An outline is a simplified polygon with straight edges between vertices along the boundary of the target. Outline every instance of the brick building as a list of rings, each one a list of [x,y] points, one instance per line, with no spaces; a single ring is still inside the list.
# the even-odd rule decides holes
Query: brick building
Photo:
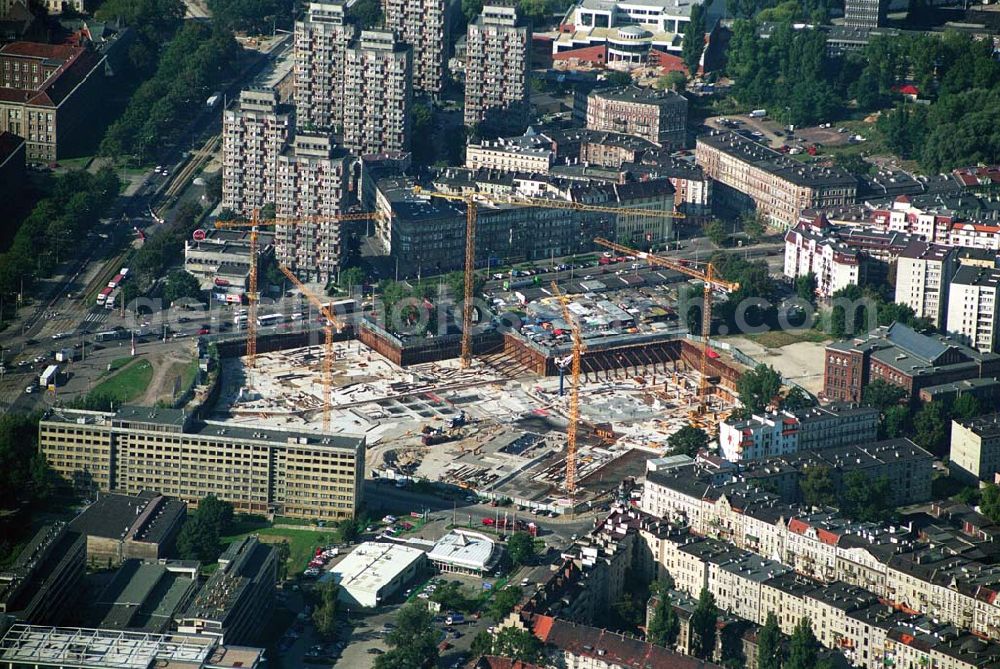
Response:
[[[104,86],[106,57],[96,51],[84,47],[23,42],[15,42],[0,47],[0,132],[9,132],[26,139],[26,158],[29,163],[47,163],[56,160],[81,139],[79,133],[84,132],[99,101]]]
[[[593,130],[608,131],[637,136],[663,147],[674,149],[683,148],[686,140],[687,127],[687,99],[673,91],[628,86],[620,89],[594,91],[587,98],[586,128]]]
[[[859,402],[863,400],[863,389],[873,381],[880,380],[902,387],[910,400],[919,397],[922,390],[932,391],[934,387],[964,380],[994,377],[1000,374],[1000,354],[982,353],[960,343],[953,338],[940,335],[923,335],[900,323],[893,323],[849,340],[831,343],[826,348],[823,395],[829,400]]]

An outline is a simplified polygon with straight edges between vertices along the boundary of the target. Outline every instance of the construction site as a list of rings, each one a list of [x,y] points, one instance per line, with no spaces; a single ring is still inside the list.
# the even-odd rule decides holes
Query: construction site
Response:
[[[669,437],[688,423],[712,432],[734,407],[736,382],[743,368],[707,346],[713,299],[740,287],[714,276],[712,267],[648,254],[599,238],[593,241],[604,250],[599,274],[519,288],[505,283],[501,294],[488,294],[494,313],[473,313],[476,201],[470,197],[432,193],[435,197],[464,200],[467,206],[465,300],[451,315],[460,327],[412,338],[389,331],[363,311],[343,319],[283,265],[278,268],[320,312],[324,333],[322,345],[302,346],[302,336],[264,338],[258,351],[256,323],[257,270],[251,265],[245,356],[225,357],[213,418],[307,432],[364,435],[367,445],[366,462],[370,477],[395,479],[401,486],[417,480],[511,501],[525,507],[560,513],[606,498],[624,478],[642,475],[646,458],[663,456]],[[680,288],[695,280],[700,293],[701,337],[692,338],[679,323]],[[613,209],[657,217],[678,215],[667,211]],[[273,224],[253,218],[251,242],[256,242],[258,228]],[[565,205],[590,211],[606,207],[572,204]],[[474,319],[490,325],[473,329]],[[623,269],[608,272],[613,263]]]

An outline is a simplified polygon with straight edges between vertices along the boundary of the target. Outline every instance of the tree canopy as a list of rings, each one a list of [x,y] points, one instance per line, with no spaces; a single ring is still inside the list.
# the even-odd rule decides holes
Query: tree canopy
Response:
[[[416,603],[411,603],[402,607],[398,612],[394,621],[396,626],[385,639],[390,647],[389,651],[377,657],[374,664],[375,669],[419,669],[436,664],[439,656],[437,631],[433,625],[433,616],[424,605]]]
[[[680,630],[680,623],[678,615],[674,609],[668,593],[661,589],[652,613],[647,631],[647,641],[660,646],[671,647],[675,644]]]
[[[188,517],[177,538],[177,548],[182,558],[198,560],[202,562],[214,562],[222,550],[220,540],[227,532],[233,519],[233,508],[230,503],[220,500],[213,495],[209,495],[201,500],[196,511]]]
[[[845,474],[843,488],[837,504],[842,512],[850,518],[864,522],[885,522],[891,519],[894,514],[893,496],[889,480],[885,477],[880,477],[874,480],[858,470]]]
[[[782,659],[782,636],[776,615],[771,610],[768,614],[765,623],[758,635],[757,660],[758,669],[781,669]]]
[[[737,381],[737,391],[741,402],[746,412],[757,414],[763,412],[773,399],[779,395],[781,388],[781,377],[773,368],[759,363],[755,368],[743,373]]]
[[[818,656],[820,645],[813,632],[811,624],[808,618],[803,617],[793,631],[789,645],[788,656],[782,665],[782,669],[816,669],[818,662]]]
[[[198,280],[191,274],[183,270],[176,270],[168,276],[164,289],[164,298],[167,303],[172,303],[183,298],[191,299],[201,301],[201,290]]]
[[[329,639],[335,636],[338,630],[337,619],[339,585],[332,580],[318,583],[315,590],[318,600],[312,615],[312,619],[317,631],[322,638]]]
[[[799,479],[799,487],[805,504],[816,507],[821,507],[835,505],[836,501],[836,492],[830,468],[824,465],[807,467]]]
[[[692,78],[698,74],[702,55],[704,50],[705,42],[706,14],[706,4],[699,3],[691,6],[690,19],[684,28],[681,57]]]
[[[698,601],[690,620],[692,640],[691,653],[700,659],[707,660],[712,658],[715,648],[717,636],[716,623],[717,625],[718,611],[714,596],[708,589],[703,587],[700,593]]]
[[[704,430],[689,425],[685,425],[679,430],[668,437],[668,452],[672,455],[687,455],[693,457],[701,450],[707,447],[709,440],[708,434]]]
[[[526,663],[537,664],[543,660],[544,652],[542,642],[531,632],[513,627],[505,627],[496,636],[493,643],[493,652],[497,655]]]
[[[523,592],[521,588],[517,586],[509,585],[493,593],[493,598],[487,609],[487,615],[496,622],[502,621],[514,608],[523,596]]]
[[[514,532],[511,536],[507,543],[507,550],[514,565],[519,566],[531,563],[535,553],[534,539],[526,532]]]

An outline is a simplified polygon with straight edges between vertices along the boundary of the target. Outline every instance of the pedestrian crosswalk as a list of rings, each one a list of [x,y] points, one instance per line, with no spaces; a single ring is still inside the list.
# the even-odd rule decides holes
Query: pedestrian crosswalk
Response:
[[[106,322],[108,320],[110,313],[106,310],[102,310],[100,311],[88,313],[83,322],[89,324],[94,324]]]

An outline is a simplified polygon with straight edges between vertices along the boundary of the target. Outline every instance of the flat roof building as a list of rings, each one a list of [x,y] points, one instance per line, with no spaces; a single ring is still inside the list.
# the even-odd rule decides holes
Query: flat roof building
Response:
[[[211,638],[171,633],[156,634],[87,628],[47,627],[16,623],[9,628],[0,640],[0,669],[19,669],[26,666],[35,669],[149,669],[156,667],[163,669],[255,669],[264,666],[264,650],[257,648],[221,645]]]
[[[341,601],[352,607],[374,608],[388,600],[423,569],[427,561],[425,551],[395,544],[371,542],[363,542],[331,570],[332,577],[340,587],[339,594]]]
[[[253,513],[275,513],[293,517],[327,519],[353,518],[362,498],[364,474],[365,438],[361,436],[307,433],[213,421],[200,421],[182,410],[131,406],[124,406],[112,413],[62,409],[49,410],[39,423],[39,447],[53,470],[76,488],[119,491],[129,495],[152,489],[195,505],[209,494],[231,503],[239,511]],[[149,467],[148,462],[174,460],[175,467]],[[219,467],[219,459],[227,461],[224,468]]]
[[[256,640],[269,619],[274,602],[278,559],[276,550],[252,536],[233,542],[218,559],[219,567],[208,580],[183,614],[178,617],[178,631],[217,637],[220,643],[241,643]]]
[[[139,560],[126,560],[117,571],[109,584],[87,607],[84,619],[102,629],[115,630],[130,630],[154,633],[165,633],[173,628],[175,616],[187,608],[198,590],[198,575],[200,564],[196,562],[173,562],[164,560],[156,563],[144,563]]]
[[[456,529],[442,537],[434,546],[428,555],[431,562],[442,572],[454,572],[478,575],[483,576],[494,568],[502,555],[503,549],[493,539],[482,533]]]
[[[951,424],[951,447],[949,459],[949,472],[957,478],[975,484],[982,480],[991,481],[1000,470],[1000,413],[994,413],[963,421],[953,420]]]
[[[83,536],[67,527],[67,523],[59,521],[42,527],[22,550],[13,566],[0,572],[0,613],[7,613],[27,622],[48,624],[60,622],[78,595],[78,585],[84,573],[86,550]]]
[[[963,265],[956,270],[948,287],[947,320],[946,327],[948,332],[959,336],[972,347],[983,353],[992,353],[997,351],[1000,346],[1000,305],[996,304],[1000,296],[1000,269]]]
[[[178,500],[170,499],[151,491],[142,491],[135,495],[103,494],[70,523],[70,528],[87,537],[87,560],[93,564],[119,563],[126,559],[132,558],[156,560],[167,555],[186,516],[186,504]]]
[[[608,131],[637,136],[663,147],[674,149],[682,148],[686,142],[688,100],[674,91],[628,86],[623,88],[595,91],[588,95],[586,125],[589,130]]]

